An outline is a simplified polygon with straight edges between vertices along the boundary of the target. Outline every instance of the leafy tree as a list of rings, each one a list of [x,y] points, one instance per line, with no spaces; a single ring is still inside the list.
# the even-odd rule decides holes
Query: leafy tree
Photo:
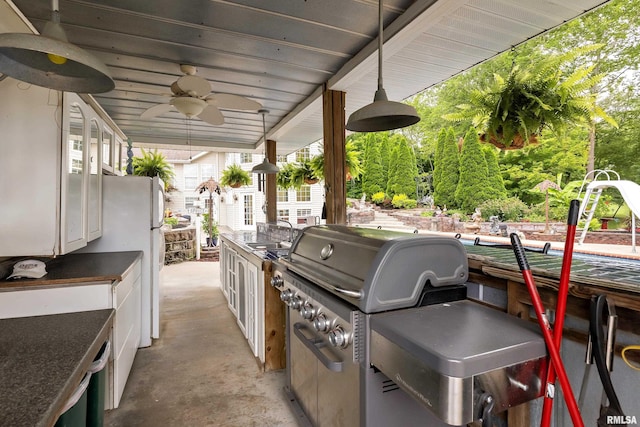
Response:
[[[465,136],[460,157],[460,173],[458,182],[455,193],[455,199],[459,207],[466,212],[471,212],[483,202],[488,199],[492,198],[493,193],[488,186],[488,169],[484,154],[480,144],[476,130],[474,128],[470,128]]]
[[[450,207],[456,206],[455,193],[458,184],[459,174],[459,168],[460,164],[459,160],[458,145],[452,128],[447,133],[447,137],[445,141],[440,163],[442,168],[440,179],[434,189],[434,200],[435,204],[443,207],[446,205]]]
[[[389,132],[380,133],[374,134],[378,136],[379,146],[379,150],[380,160],[382,168],[382,175],[383,179],[380,184],[384,188],[386,189],[388,183],[389,175],[389,171],[393,148],[394,148],[394,144],[390,137]]]

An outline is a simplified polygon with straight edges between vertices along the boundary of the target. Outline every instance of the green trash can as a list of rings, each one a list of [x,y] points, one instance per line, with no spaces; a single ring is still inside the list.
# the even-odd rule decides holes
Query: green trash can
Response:
[[[63,408],[63,412],[58,419],[54,427],[86,427],[87,407],[87,390],[91,376],[91,375],[88,371],[73,394],[68,400]]]
[[[111,345],[110,341],[106,341],[98,355],[97,355],[88,372],[92,375],[88,386],[87,399],[86,427],[103,427],[104,421],[104,408],[107,376],[105,368],[109,359]]]

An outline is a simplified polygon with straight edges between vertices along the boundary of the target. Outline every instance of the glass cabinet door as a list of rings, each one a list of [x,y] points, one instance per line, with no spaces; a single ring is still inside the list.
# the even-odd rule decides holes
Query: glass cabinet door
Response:
[[[102,232],[102,168],[101,170],[102,158],[101,141],[100,126],[97,119],[92,119],[90,122],[89,159],[88,220],[88,240],[90,241],[101,236]]]
[[[68,115],[68,132],[63,145],[65,161],[65,165],[63,181],[62,217],[64,228],[62,235],[64,248],[63,253],[69,252],[74,245],[84,246],[86,242],[85,224],[84,220],[85,208],[84,204],[85,196],[85,152],[86,148],[85,133],[85,116],[79,104],[74,103],[69,106]]]
[[[114,144],[115,144],[113,132],[109,128],[103,127],[102,144],[102,162],[103,168],[109,172],[114,172]]]

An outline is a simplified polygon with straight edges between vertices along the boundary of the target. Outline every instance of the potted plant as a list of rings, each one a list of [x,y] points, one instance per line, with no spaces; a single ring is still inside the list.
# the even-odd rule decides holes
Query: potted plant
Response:
[[[588,91],[601,80],[604,75],[592,75],[593,66],[578,67],[568,75],[562,74],[567,62],[588,51],[599,48],[599,46],[585,46],[564,55],[547,57],[526,68],[514,64],[506,76],[495,72],[492,82],[485,87],[472,89],[467,95],[469,102],[458,106],[459,111],[444,116],[445,119],[456,121],[471,120],[480,134],[481,140],[492,144],[503,150],[519,149],[528,144],[535,144],[542,130],[546,128],[557,133],[565,129],[568,124],[590,125],[594,116],[600,117],[615,127],[615,121],[595,105],[595,96]]]
[[[249,173],[236,164],[232,164],[223,171],[220,182],[224,186],[228,186],[232,188],[238,188],[243,185],[251,185],[251,178]]]
[[[297,189],[299,189],[302,185],[306,184],[310,185],[318,182],[320,178],[317,176],[315,171],[311,164],[311,160],[304,160],[295,166],[291,173],[291,186]]]
[[[362,173],[359,157],[360,153],[356,149],[352,141],[348,141],[345,146],[345,172],[347,180],[359,177]],[[318,178],[323,179],[324,175],[324,153],[320,153],[311,159],[311,166],[315,174]]]
[[[165,191],[169,192],[173,188],[170,182],[175,175],[173,168],[167,161],[164,155],[156,150],[152,151],[145,151],[142,147],[141,150],[142,156],[132,158],[133,170],[133,175],[151,177],[158,176],[163,182],[165,186]]]
[[[296,168],[295,164],[291,163],[286,163],[280,167],[280,169],[276,176],[276,182],[277,186],[285,190],[292,187],[292,174]]]
[[[202,223],[202,231],[207,234],[207,246],[217,246],[219,233],[218,226],[215,221],[209,221],[209,214],[204,212]]]

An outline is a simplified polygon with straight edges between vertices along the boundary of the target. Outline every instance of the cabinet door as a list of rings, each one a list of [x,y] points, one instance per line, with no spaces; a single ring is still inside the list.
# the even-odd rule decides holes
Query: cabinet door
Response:
[[[237,256],[236,270],[237,290],[237,321],[245,337],[247,336],[246,330],[247,320],[247,310],[246,306],[247,302],[246,300],[247,296],[247,260],[240,256]]]
[[[89,171],[88,194],[88,240],[91,241],[102,235],[102,172],[101,167],[102,161],[101,138],[100,125],[97,117],[92,117],[90,121],[89,140]]]
[[[237,253],[233,249],[228,249],[227,254],[228,252],[227,273],[227,297],[228,305],[233,314],[237,316],[237,301],[236,262]]]
[[[254,356],[258,357],[258,309],[258,280],[259,270],[256,265],[249,263],[247,266],[247,285],[246,308],[247,316],[246,327],[246,337],[253,352]]]
[[[103,126],[102,135],[102,169],[109,173],[114,173],[114,149],[115,141],[113,132],[108,126]]]
[[[88,108],[77,95],[65,93],[65,104],[63,120],[62,159],[61,184],[61,248],[60,253],[64,254],[86,246],[88,233],[87,214],[87,202],[88,151],[87,124],[86,112]]]

